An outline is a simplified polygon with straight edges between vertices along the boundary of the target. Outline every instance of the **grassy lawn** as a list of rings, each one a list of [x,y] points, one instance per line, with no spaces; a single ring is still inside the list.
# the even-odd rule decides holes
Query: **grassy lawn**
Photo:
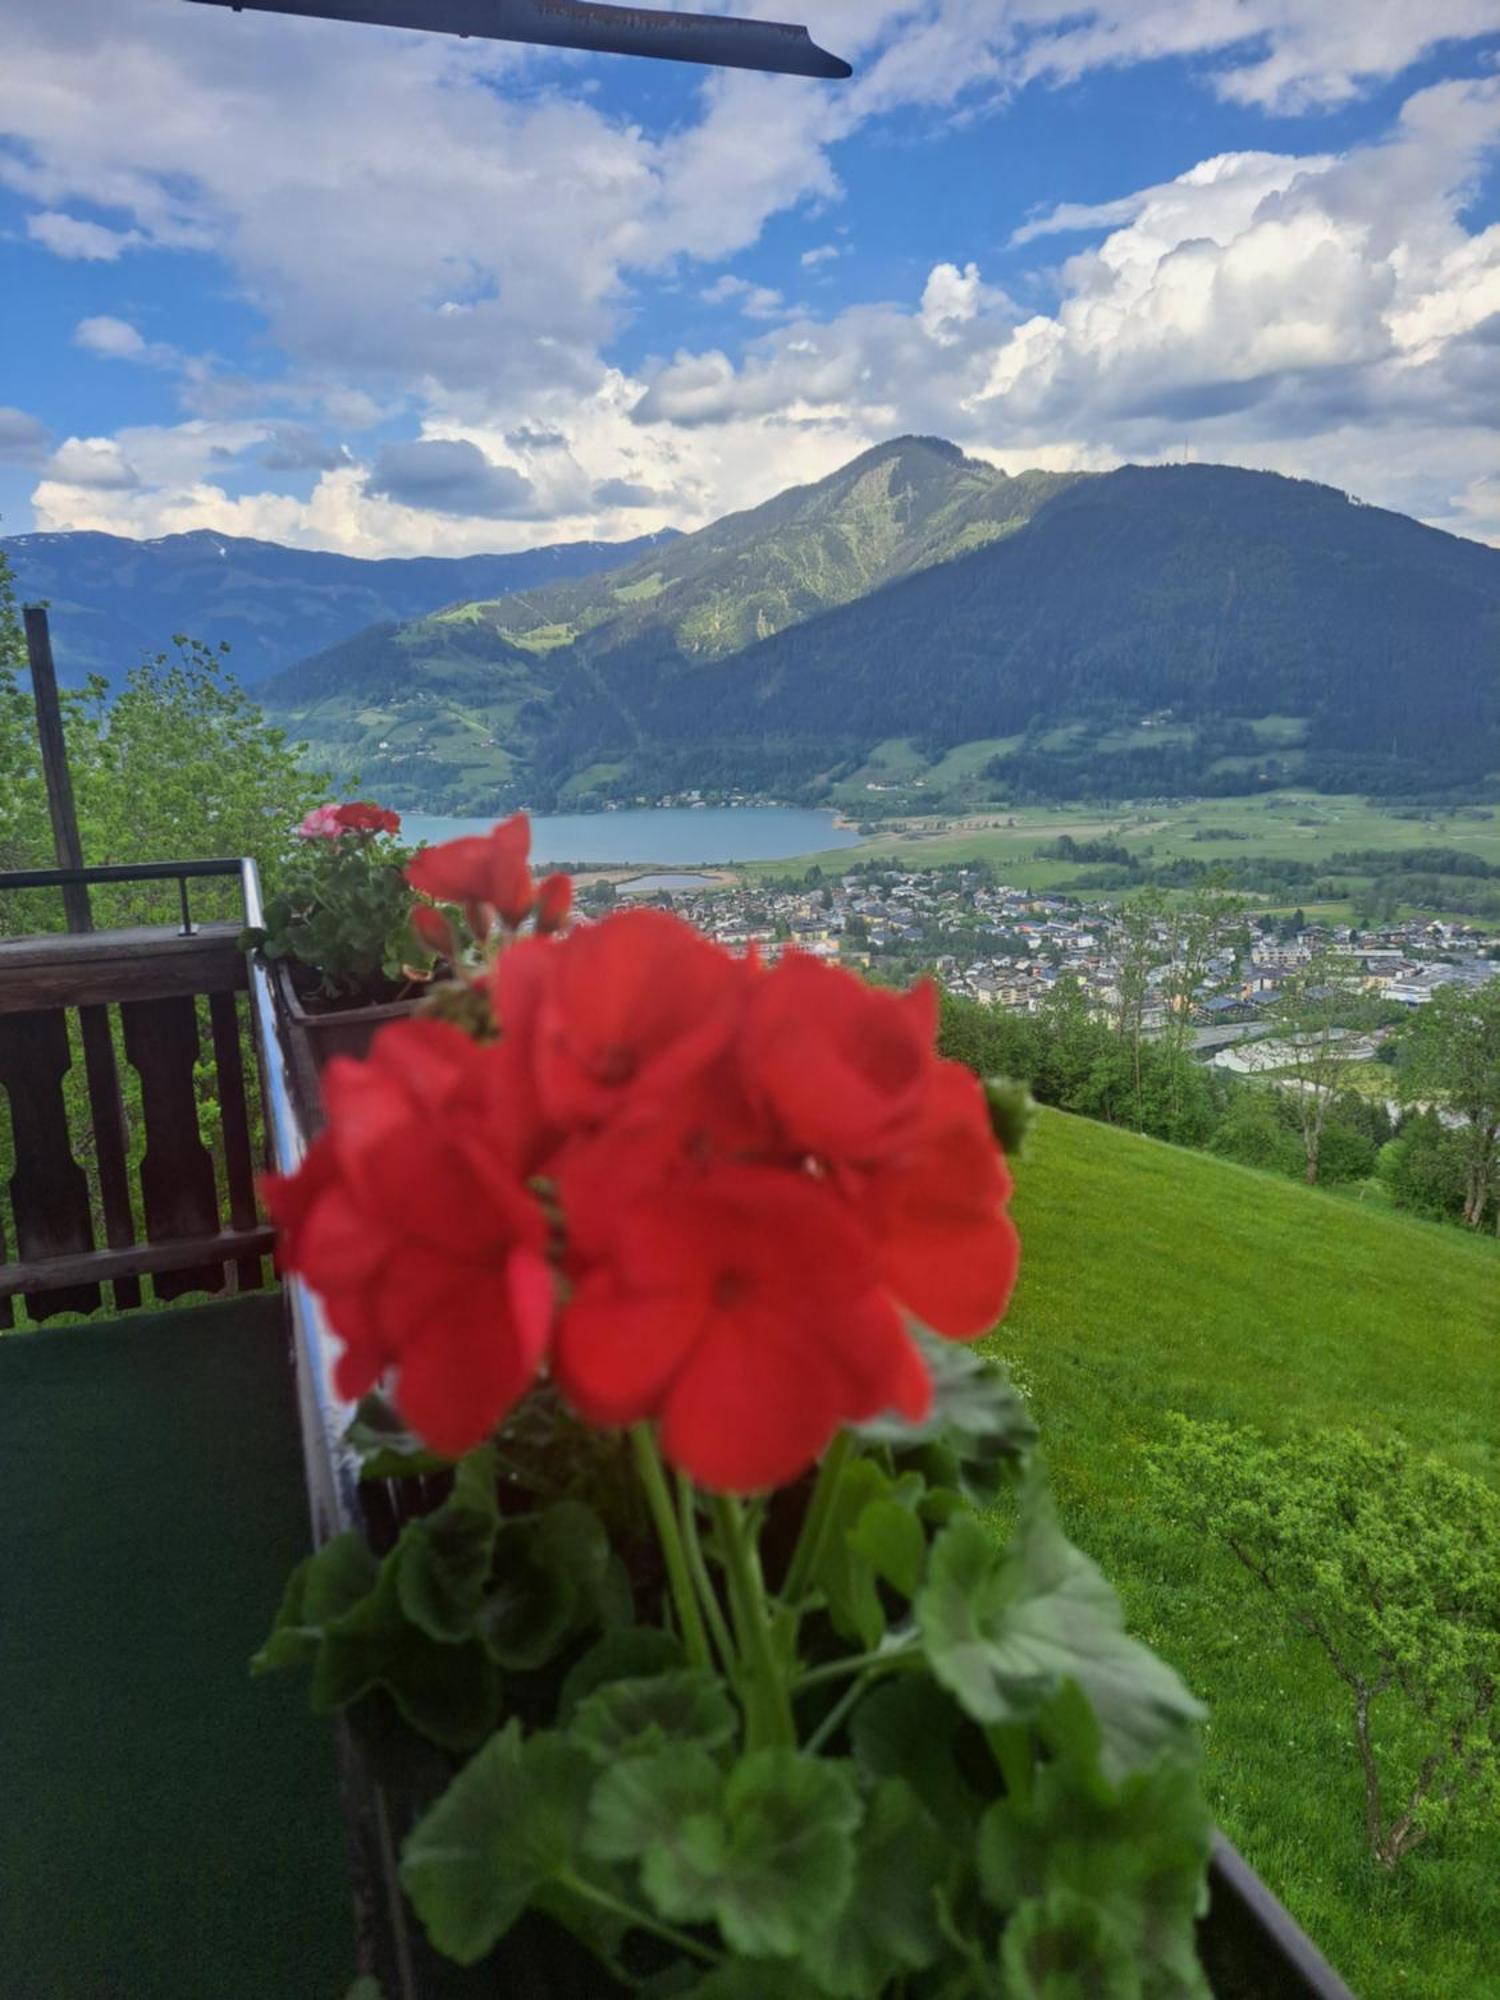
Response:
[[[1120,1587],[1134,1628],[1176,1663],[1211,1709],[1208,1778],[1219,1822],[1364,1999],[1480,2000],[1500,1994],[1500,1831],[1464,1840],[1435,1837],[1387,1879],[1364,1856],[1361,1786],[1344,1692],[1311,1644],[1282,1636],[1269,1602],[1234,1563],[1167,1518],[1150,1493],[1143,1453],[1169,1409],[1222,1418],[1282,1437],[1323,1424],[1393,1430],[1470,1471],[1500,1482],[1500,1243],[1339,1200],[1271,1176],[1047,1111],[1016,1174],[1024,1270],[1010,1318],[992,1340],[1032,1399],[1068,1525]]]

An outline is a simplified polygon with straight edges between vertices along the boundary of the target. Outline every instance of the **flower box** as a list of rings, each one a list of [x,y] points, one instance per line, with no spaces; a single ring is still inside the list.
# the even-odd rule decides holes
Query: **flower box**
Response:
[[[480,955],[421,1017],[392,1026],[339,1093],[334,1124],[267,1193],[293,1289],[321,1546],[294,1574],[255,1669],[309,1668],[314,1708],[339,1718],[364,1777],[353,1795],[366,1862],[359,1905],[376,1913],[363,1966],[407,1997],[467,1990],[419,1939],[496,1990],[548,1999],[646,1989],[694,2000],[887,2000],[892,1993],[1041,1996],[1065,1966],[1077,1992],[1147,1991],[1165,2000],[1254,1991],[1335,1999],[1312,1952],[1230,1948],[1228,1973],[1206,1982],[1195,1929],[1207,1878],[1227,1911],[1247,1908],[1198,1786],[1200,1708],[1169,1666],[1130,1636],[1109,1584],[1065,1535],[1044,1484],[1029,1413],[1001,1370],[965,1348],[1003,1313],[1018,1262],[997,1096],[936,1052],[934,992],[885,993],[792,952],[772,968],[725,953],[671,916],[636,910],[566,933],[568,895],[533,891],[521,821],[424,856],[417,887],[467,909]]]
[[[323,1115],[319,1077],[329,1061],[336,1056],[364,1059],[376,1033],[388,1023],[409,1017],[416,1003],[412,997],[339,1007],[310,1005],[298,991],[289,961],[278,960],[269,965],[279,1035],[285,1052],[290,1085],[309,1134],[321,1128]]]

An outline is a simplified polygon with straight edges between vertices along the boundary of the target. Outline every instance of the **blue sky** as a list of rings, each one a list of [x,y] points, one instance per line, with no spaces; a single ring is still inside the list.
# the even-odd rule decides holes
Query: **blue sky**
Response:
[[[850,84],[818,85],[233,13],[164,0],[9,0],[0,94],[0,532],[94,528],[143,537],[202,527],[366,554],[470,551],[693,525],[829,471],[883,436],[937,432],[1009,469],[1215,458],[1324,480],[1448,528],[1500,543],[1500,0],[804,0],[739,8],[801,19],[856,66]]]

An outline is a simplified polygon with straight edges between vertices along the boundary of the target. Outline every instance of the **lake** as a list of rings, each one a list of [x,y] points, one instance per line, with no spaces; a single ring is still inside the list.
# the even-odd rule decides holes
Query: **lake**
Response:
[[[539,863],[692,865],[774,860],[857,845],[860,836],[852,827],[837,826],[833,812],[805,808],[744,806],[740,807],[634,809],[603,813],[539,816],[532,818],[532,856]],[[438,842],[489,831],[494,819],[403,814],[403,834],[410,842]]]

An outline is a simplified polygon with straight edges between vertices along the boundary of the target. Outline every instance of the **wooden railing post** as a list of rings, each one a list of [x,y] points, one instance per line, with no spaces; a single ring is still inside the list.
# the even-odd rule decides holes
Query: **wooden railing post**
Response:
[[[84,864],[52,651],[48,618],[45,608],[33,605],[24,607],[24,622],[40,749],[58,868],[81,871]],[[68,883],[61,888],[68,930],[87,933],[92,927],[89,893],[84,883]]]
[[[107,1010],[96,1005],[78,1009],[97,1159],[103,1217],[108,1247],[121,1248],[134,1240],[127,1170],[127,1146],[122,1093]],[[82,870],[84,863],[47,614],[42,606],[26,606],[24,620],[41,755],[58,868]],[[89,890],[83,882],[60,885],[68,931],[85,934],[93,929]],[[116,1308],[127,1309],[140,1304],[140,1285],[133,1276],[117,1280],[114,1293]]]

